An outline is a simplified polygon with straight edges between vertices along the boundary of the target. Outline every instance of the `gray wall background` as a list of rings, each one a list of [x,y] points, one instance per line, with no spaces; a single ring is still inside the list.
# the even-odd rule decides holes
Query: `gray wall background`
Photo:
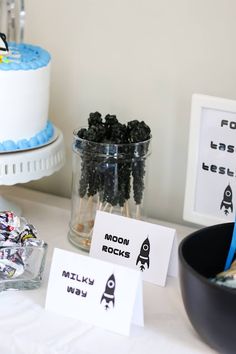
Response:
[[[67,158],[64,168],[52,176],[24,185],[30,188],[70,198],[71,176],[71,151],[72,131],[79,126],[86,124],[89,112],[99,110],[102,114],[111,113],[116,114],[124,123],[132,119],[144,120],[152,129],[153,140],[148,179],[147,211],[149,216],[169,221],[182,223],[190,117],[191,97],[194,92],[227,98],[236,99],[236,2],[232,0],[79,0],[25,0],[26,10],[26,27],[25,42],[38,44],[50,51],[53,59],[51,82],[50,117],[54,124],[64,132]]]

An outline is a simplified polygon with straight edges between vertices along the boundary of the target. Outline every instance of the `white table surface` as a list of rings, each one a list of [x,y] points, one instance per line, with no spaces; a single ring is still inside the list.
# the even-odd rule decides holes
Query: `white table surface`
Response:
[[[80,251],[70,244],[67,238],[68,227],[70,216],[70,203],[69,199],[54,196],[14,186],[15,187],[1,187],[2,195],[18,203],[21,207],[24,215],[29,222],[35,225],[38,230],[40,238],[46,241],[49,246],[43,282],[39,289],[23,291],[7,291],[0,293],[0,354],[92,354],[96,353],[109,354],[147,354],[158,353],[163,354],[168,353],[181,354],[216,353],[203,342],[193,329],[184,310],[177,278],[168,277],[166,287],[161,287],[145,282],[143,288],[145,324],[143,328],[134,327],[129,337],[122,336],[74,319],[64,317],[48,312],[44,309],[49,272],[54,247],[80,253]],[[177,229],[178,241],[194,230],[185,226],[156,221],[160,224]]]

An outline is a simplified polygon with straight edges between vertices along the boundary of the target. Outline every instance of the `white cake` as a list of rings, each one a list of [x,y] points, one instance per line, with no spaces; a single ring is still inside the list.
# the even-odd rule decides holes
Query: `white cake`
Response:
[[[7,151],[11,151],[37,147],[49,141],[53,135],[53,126],[48,120],[49,91],[50,79],[50,66],[51,58],[49,53],[40,47],[26,44],[10,44],[8,54],[0,55],[0,105],[1,109],[0,118],[0,152]]]

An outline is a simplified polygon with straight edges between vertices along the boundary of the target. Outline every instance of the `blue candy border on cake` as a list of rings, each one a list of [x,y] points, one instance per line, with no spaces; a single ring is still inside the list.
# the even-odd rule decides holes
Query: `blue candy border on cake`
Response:
[[[9,50],[14,53],[20,53],[20,59],[11,59],[11,55],[9,55],[9,62],[7,63],[4,62],[0,63],[0,70],[6,71],[13,70],[35,70],[47,66],[51,59],[51,55],[44,49],[38,46],[22,43],[18,44],[14,43],[9,43]]]
[[[38,147],[46,143],[53,137],[54,133],[54,129],[53,124],[49,121],[48,121],[45,128],[34,136],[27,140],[28,139],[22,139],[16,142],[12,140],[6,140],[2,142],[0,142],[0,152],[7,152],[12,151],[25,150]]]

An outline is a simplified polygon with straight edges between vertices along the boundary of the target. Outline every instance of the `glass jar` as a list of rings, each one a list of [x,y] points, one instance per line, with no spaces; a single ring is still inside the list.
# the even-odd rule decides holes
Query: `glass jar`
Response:
[[[144,202],[144,192],[146,192],[147,160],[151,152],[150,147],[151,139],[137,143],[123,144],[110,144],[93,142],[79,138],[77,129],[73,135],[72,177],[72,204],[70,226],[68,237],[71,242],[76,246],[84,250],[89,251],[96,212],[98,210],[133,218],[140,219],[144,216],[143,206]]]

